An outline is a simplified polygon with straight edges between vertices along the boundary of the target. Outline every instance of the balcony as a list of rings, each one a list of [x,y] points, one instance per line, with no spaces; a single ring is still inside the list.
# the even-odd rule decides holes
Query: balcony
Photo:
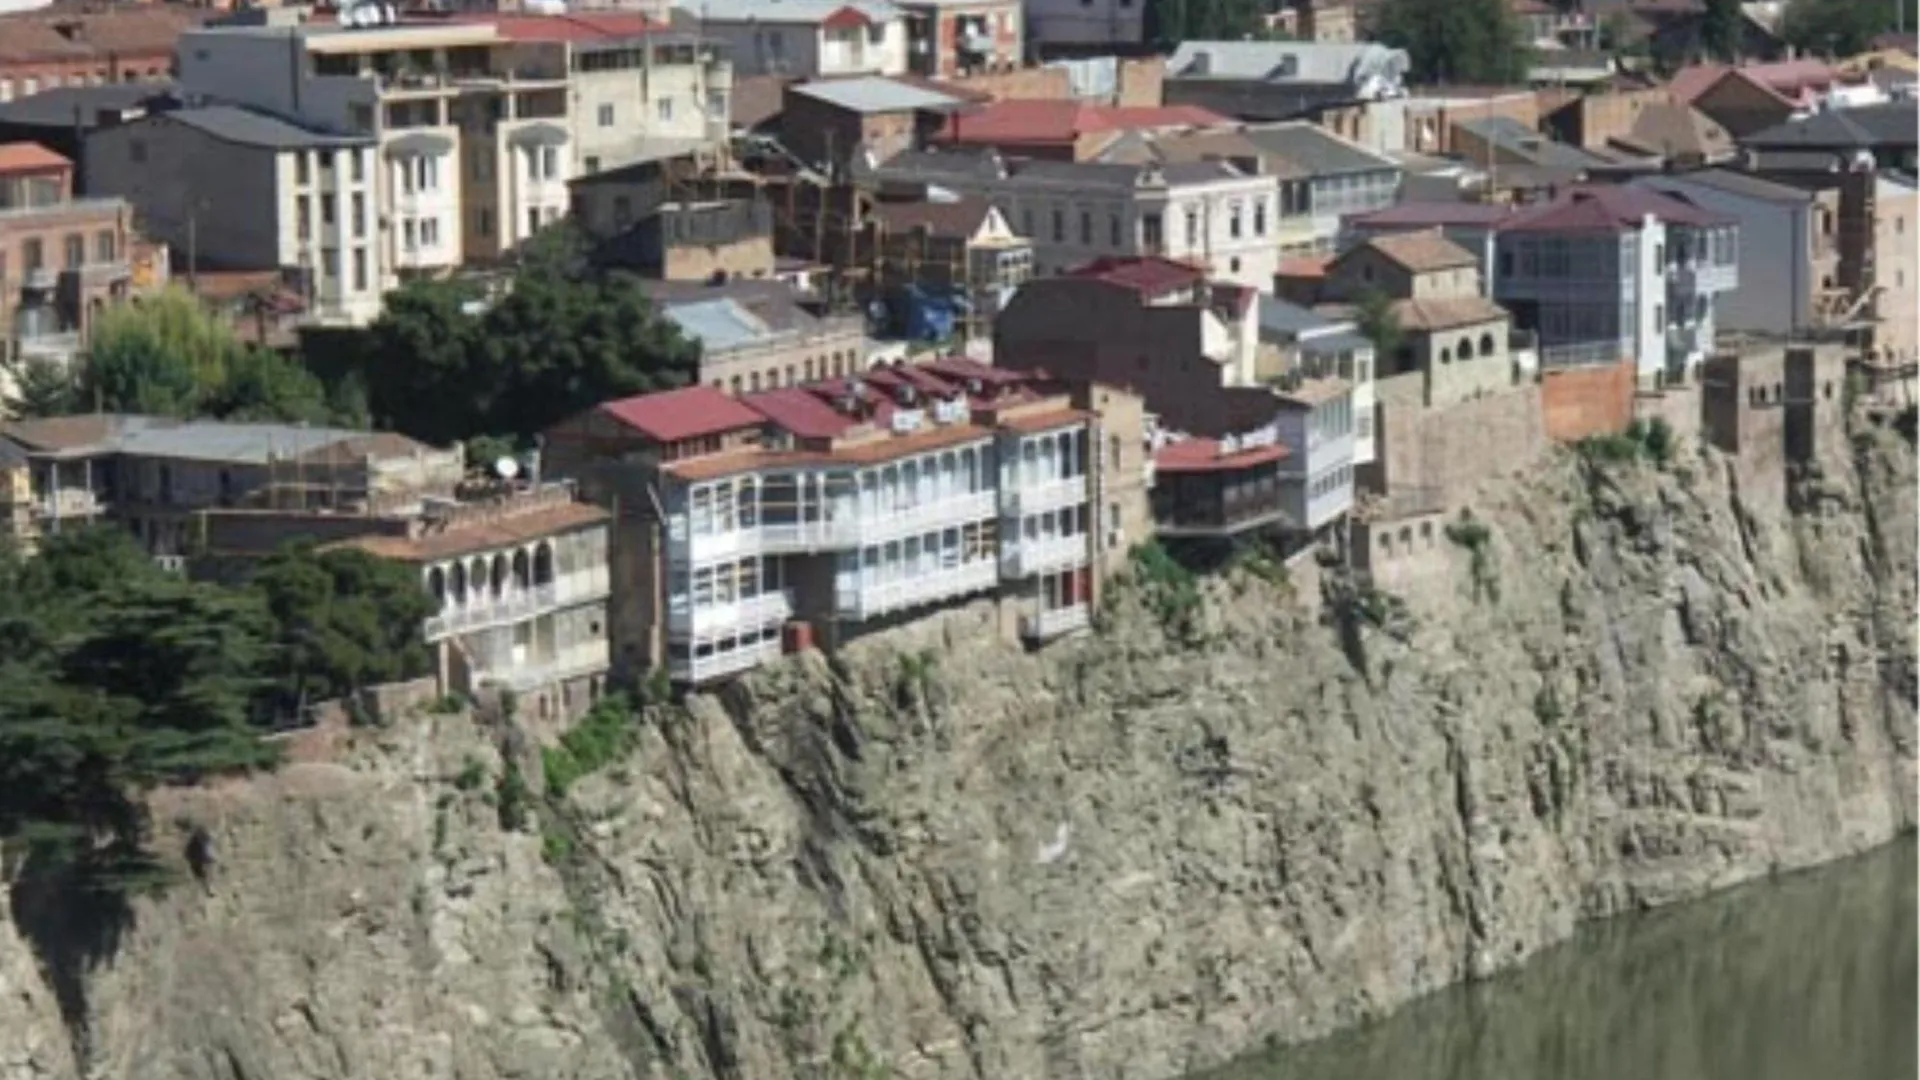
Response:
[[[35,291],[44,291],[53,289],[57,283],[58,275],[53,269],[45,266],[37,266],[27,270],[23,280],[24,288]]]
[[[1023,639],[1038,643],[1049,641],[1087,629],[1091,623],[1089,608],[1084,603],[1071,606],[1040,611],[1036,614],[1020,616],[1020,632]]]
[[[71,276],[83,287],[109,285],[131,279],[131,265],[123,260],[98,260],[85,263],[76,269],[70,269],[63,272]]]
[[[34,503],[34,512],[45,519],[89,518],[102,513],[102,506],[95,492],[82,488],[64,488],[51,494],[41,496]]]
[[[602,568],[563,576],[552,582],[525,588],[512,588],[499,596],[471,594],[463,601],[450,598],[441,614],[428,618],[424,625],[424,636],[430,642],[456,635],[467,634],[523,621],[559,608],[606,599],[609,591],[606,571]]]
[[[697,565],[764,554],[793,554],[871,546],[961,525],[991,520],[997,515],[997,494],[991,490],[960,494],[899,509],[864,508],[857,516],[797,522],[765,523],[735,528],[727,532],[693,535],[688,514],[670,515],[667,524],[669,558],[676,565]]]
[[[980,559],[972,562],[925,572],[909,571],[909,576],[878,582],[857,581],[850,585],[841,585],[836,591],[836,614],[845,619],[865,620],[922,605],[938,603],[991,589],[999,579],[998,563],[988,559]]]
[[[1008,544],[1001,554],[1001,569],[1005,577],[1018,578],[1070,569],[1088,564],[1090,559],[1089,534],[1078,534],[1017,540]]]
[[[1027,483],[1017,482],[1003,490],[1000,503],[1002,513],[1006,516],[1020,518],[1060,508],[1079,505],[1088,501],[1088,477],[1084,475]]]
[[[1686,296],[1721,293],[1732,290],[1737,285],[1737,267],[1733,264],[1722,264],[1699,261],[1670,264],[1667,269],[1667,277],[1671,291]]]
[[[1542,346],[1539,350],[1539,364],[1542,369],[1550,370],[1554,369],[1612,365],[1620,362],[1628,353],[1621,342],[1610,340]]]
[[[476,681],[504,685],[517,693],[531,692],[570,679],[584,677],[605,672],[611,664],[607,643],[603,640],[573,647],[546,661],[481,672]]]
[[[735,675],[779,658],[782,654],[782,644],[775,636],[767,640],[744,643],[733,649],[689,658],[670,658],[667,665],[670,677],[677,682],[689,684],[700,684]]]
[[[863,514],[859,520],[858,537],[860,545],[869,546],[954,526],[990,520],[998,516],[997,492],[989,490],[955,495],[883,513]]]
[[[792,614],[792,597],[789,591],[774,591],[728,603],[694,607],[683,597],[669,603],[668,628],[672,636],[704,639],[726,636],[747,629],[758,629],[785,622]]]

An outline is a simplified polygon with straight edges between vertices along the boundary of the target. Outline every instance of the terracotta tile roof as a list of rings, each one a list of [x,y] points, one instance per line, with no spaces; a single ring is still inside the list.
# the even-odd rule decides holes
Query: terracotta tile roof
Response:
[[[969,238],[978,232],[992,205],[982,196],[965,196],[951,201],[920,200],[907,202],[880,202],[872,206],[870,215],[892,233],[904,233],[924,228],[931,236],[958,239]]]
[[[1103,106],[1068,100],[1006,99],[953,115],[940,135],[943,141],[962,144],[1038,144],[1068,142],[1087,134],[1175,127],[1211,127],[1230,123],[1225,117],[1199,106]]]
[[[1509,313],[1497,304],[1483,297],[1468,297],[1395,300],[1391,306],[1396,321],[1402,329],[1417,332],[1433,332],[1509,318]]]
[[[5,174],[56,169],[72,169],[72,161],[61,155],[35,142],[11,142],[0,145],[0,172]]]
[[[1328,267],[1334,260],[1334,256],[1291,256],[1280,259],[1277,276],[1301,278],[1324,277]]]
[[[804,439],[834,438],[865,422],[845,414],[811,388],[787,387],[744,396],[742,402],[785,431]]]
[[[0,15],[0,62],[26,62],[43,60],[146,59],[170,57],[182,32],[205,21],[212,11],[189,9],[181,5],[155,4],[93,12],[53,11]]]
[[[1473,253],[1449,240],[1437,229],[1377,236],[1365,241],[1352,250],[1370,249],[1412,273],[1423,273],[1477,265],[1478,260]],[[1340,257],[1342,261],[1350,256],[1350,252]]]
[[[758,426],[764,422],[762,415],[713,387],[702,385],[675,390],[641,395],[602,404],[599,408],[611,417],[659,442],[674,442]]]
[[[1640,110],[1627,134],[1613,140],[1623,146],[1666,157],[1693,155],[1708,159],[1729,157],[1735,150],[1734,140],[1727,130],[1690,106],[1677,103],[1654,103]]]
[[[569,503],[410,537],[379,535],[356,538],[327,546],[357,548],[379,557],[409,562],[424,562],[512,546],[608,521],[609,514],[597,506],[581,503]]]
[[[1715,62],[1688,66],[1677,72],[1669,82],[1668,89],[1673,99],[1683,104],[1689,104],[1722,78],[1732,68]]]
[[[1061,276],[1087,280],[1095,280],[1150,296],[1197,284],[1205,280],[1205,270],[1191,264],[1160,256],[1120,258],[1103,257],[1069,271]]]
[[[1226,453],[1219,439],[1192,437],[1166,444],[1155,453],[1153,458],[1155,470],[1162,473],[1199,473],[1223,471],[1237,471],[1263,464],[1280,461],[1288,456],[1288,449],[1278,443]]]
[[[1639,228],[1645,217],[1650,215],[1666,223],[1699,227],[1735,224],[1735,219],[1700,207],[1679,197],[1636,187],[1600,185],[1579,188],[1551,202],[1524,209],[1497,227],[1502,232],[1625,231]]]

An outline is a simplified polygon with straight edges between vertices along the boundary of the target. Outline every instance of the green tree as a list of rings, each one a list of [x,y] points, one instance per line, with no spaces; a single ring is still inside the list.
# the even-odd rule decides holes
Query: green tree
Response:
[[[367,686],[419,677],[431,671],[432,657],[421,635],[422,623],[434,610],[415,569],[352,548],[318,552],[310,545],[290,545],[260,563],[249,582],[271,620],[271,648],[263,671],[270,679],[272,705],[282,710],[334,698]]]
[[[600,272],[589,266],[570,225],[543,231],[523,254],[509,290],[492,299],[466,282],[413,282],[390,294],[384,315],[355,342],[335,346],[343,374],[358,373],[364,380],[373,420],[427,442],[445,444],[485,434],[526,439],[565,417],[606,399],[685,385],[696,370],[698,349],[657,313],[639,280],[626,274]]]
[[[65,364],[43,357],[32,357],[19,362],[15,368],[13,394],[4,401],[5,409],[18,416],[31,417],[57,416],[79,411],[81,404],[73,374]]]
[[[1726,61],[1739,60],[1744,16],[1741,9],[1741,0],[1706,0],[1700,33],[1702,50],[1711,58]]]
[[[1145,11],[1145,29],[1148,40],[1168,51],[1187,40],[1208,41],[1239,40],[1249,37],[1265,37],[1262,17],[1268,9],[1263,0],[1147,0]]]
[[[181,417],[208,416],[230,419],[323,423],[341,420],[319,381],[294,359],[240,341],[232,325],[205,307],[191,294],[177,287],[141,301],[108,309],[100,316],[78,375],[77,399],[80,407]]]
[[[1392,299],[1378,289],[1372,289],[1361,295],[1355,313],[1355,322],[1358,332],[1374,344],[1377,368],[1381,363],[1390,363],[1404,342],[1404,332],[1395,313]]]
[[[1378,17],[1378,38],[1382,43],[1408,51],[1413,81],[1441,85],[1474,84],[1504,85],[1525,82],[1529,58],[1520,26],[1506,0],[1385,0]]]
[[[1895,28],[1898,9],[1895,3],[1905,3],[1909,0],[1790,0],[1781,18],[1780,35],[1786,43],[1808,53],[1836,57],[1856,54],[1868,48],[1873,37]]]

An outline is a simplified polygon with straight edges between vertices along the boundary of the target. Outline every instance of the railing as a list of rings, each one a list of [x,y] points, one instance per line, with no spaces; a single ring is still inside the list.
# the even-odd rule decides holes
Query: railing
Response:
[[[990,490],[960,494],[898,510],[811,521],[753,525],[719,533],[692,536],[688,515],[673,515],[668,519],[667,533],[670,558],[676,565],[699,564],[763,554],[787,554],[870,546],[959,525],[990,520],[998,514],[998,494]]]
[[[850,586],[843,585],[836,590],[836,609],[840,617],[862,620],[920,605],[938,602],[990,589],[997,583],[999,575],[998,564],[989,558],[884,582],[857,582]]]
[[[1687,295],[1724,292],[1734,288],[1737,278],[1735,265],[1693,261],[1685,263],[1670,264],[1668,268],[1668,281],[1675,291]]]
[[[1619,341],[1608,340],[1592,342],[1544,346],[1539,349],[1539,364],[1542,369],[1611,365],[1620,362],[1627,353]]]
[[[101,504],[96,494],[88,489],[63,489],[52,495],[43,496],[34,503],[34,508],[38,514],[50,518],[60,518],[76,516],[93,516],[101,511]]]
[[[731,603],[693,607],[684,598],[669,603],[668,624],[669,632],[677,636],[691,636],[697,639],[724,635],[729,632],[750,628],[756,629],[784,621],[792,614],[792,597],[789,591],[774,591],[742,599]]]
[[[1225,536],[1258,527],[1282,522],[1288,516],[1285,507],[1277,494],[1269,498],[1241,500],[1229,507],[1211,506],[1156,507],[1155,514],[1155,529],[1164,536]]]
[[[1009,543],[1001,555],[1002,574],[1010,578],[1019,578],[1086,565],[1090,558],[1088,533],[1020,540]]]
[[[669,676],[678,682],[698,684],[740,673],[778,658],[782,651],[781,642],[776,638],[747,644],[725,652],[718,652],[702,657],[668,659]]]
[[[522,621],[563,606],[603,599],[610,595],[605,573],[586,572],[566,575],[553,582],[522,589],[516,588],[498,597],[470,592],[465,603],[448,598],[449,609],[427,619],[424,625],[424,636],[431,642],[450,635],[470,633],[500,625]]]
[[[125,200],[116,196],[78,197],[39,205],[0,208],[0,221],[20,219],[42,215],[49,216],[78,212],[115,212],[127,206]]]
[[[1007,516],[1022,517],[1063,507],[1081,504],[1088,500],[1088,476],[1084,475],[1053,479],[1031,483],[1009,485],[1001,494],[1001,509]]]
[[[576,647],[568,650],[563,655],[542,663],[531,665],[516,665],[500,671],[483,671],[479,677],[480,681],[502,684],[517,692],[527,692],[568,679],[603,672],[611,665],[609,651],[603,638],[593,647]]]
[[[1041,611],[1033,615],[1023,615],[1020,619],[1020,631],[1023,638],[1039,641],[1046,641],[1087,628],[1090,624],[1090,611],[1085,603],[1072,606]]]

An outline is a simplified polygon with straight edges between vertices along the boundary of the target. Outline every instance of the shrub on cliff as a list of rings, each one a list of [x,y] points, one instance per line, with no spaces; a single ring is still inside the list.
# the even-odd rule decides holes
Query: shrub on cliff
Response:
[[[615,694],[602,699],[553,746],[542,751],[542,764],[547,793],[561,797],[582,777],[593,774],[622,760],[632,751],[639,737],[638,714],[624,695]]]

